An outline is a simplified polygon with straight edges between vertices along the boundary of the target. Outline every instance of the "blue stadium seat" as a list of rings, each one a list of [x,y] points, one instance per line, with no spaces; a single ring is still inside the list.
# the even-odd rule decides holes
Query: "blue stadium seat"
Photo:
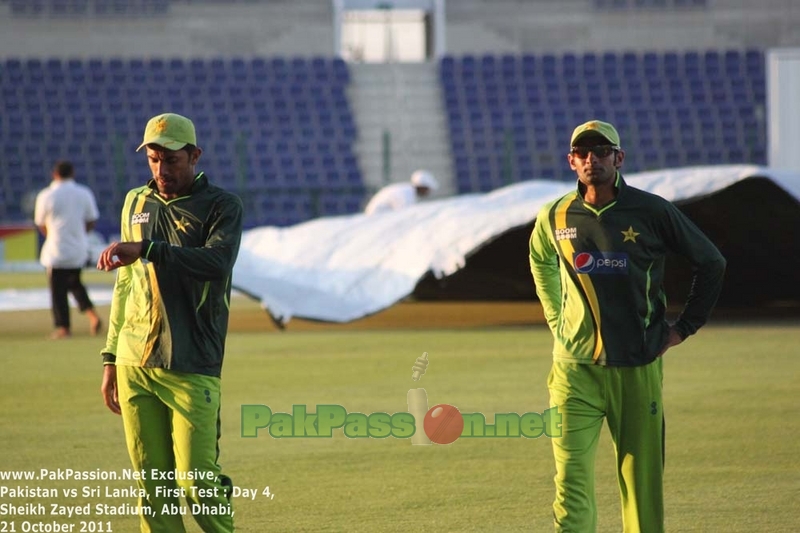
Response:
[[[695,51],[686,51],[683,56],[683,76],[691,78],[695,78],[700,75],[701,69],[701,57],[699,52]]]
[[[680,75],[680,59],[677,52],[667,52],[663,54],[662,69],[662,75],[668,79],[676,77]]]
[[[767,165],[767,155],[765,147],[761,146],[755,146],[750,149],[749,162],[756,164],[763,165]]]
[[[737,55],[713,51],[620,53],[580,56],[570,53],[557,56],[552,54],[512,56],[502,60],[480,60],[484,76],[454,76],[442,84],[459,190],[497,185],[500,171],[496,158],[508,149],[504,137],[509,130],[513,133],[513,152],[551,152],[559,146],[552,139],[566,137],[577,122],[592,117],[611,117],[623,135],[642,150],[656,150],[644,156],[631,155],[627,168],[669,166],[719,160],[719,144],[749,142],[761,147],[765,141],[764,127],[754,117],[752,100],[763,102],[765,82],[750,77],[746,83],[722,79],[719,72],[733,73]],[[569,178],[571,174],[565,166],[542,161],[535,163],[517,157],[514,167],[515,175],[522,176]],[[582,70],[585,60],[589,70],[604,74],[602,83],[594,83],[590,93],[583,87],[587,80],[574,76],[575,69]],[[755,52],[752,56],[753,71],[759,67],[759,57]],[[722,110],[733,98],[736,105],[732,112]],[[452,57],[453,72],[463,61]],[[668,157],[661,157],[660,149],[668,152]],[[751,132],[745,142],[742,132]],[[723,123],[720,116],[732,116]],[[519,95],[511,104],[514,92]]]
[[[739,147],[734,147],[727,150],[726,157],[727,163],[732,164],[737,164],[746,162],[745,154],[743,149]]]
[[[614,78],[620,76],[620,68],[621,60],[618,54],[611,52],[606,52],[602,54],[601,61],[601,73],[606,78]]]
[[[599,73],[599,61],[597,55],[592,52],[586,52],[582,55],[581,62],[582,67],[581,70],[581,75],[585,78],[587,83],[592,83],[594,78],[598,77]]]
[[[652,52],[645,52],[642,57],[642,70],[645,76],[650,77],[656,77],[660,75],[660,58],[656,53]]]
[[[719,52],[716,50],[708,50],[703,55],[703,68],[705,76],[712,78],[719,78],[722,74],[722,61]]]

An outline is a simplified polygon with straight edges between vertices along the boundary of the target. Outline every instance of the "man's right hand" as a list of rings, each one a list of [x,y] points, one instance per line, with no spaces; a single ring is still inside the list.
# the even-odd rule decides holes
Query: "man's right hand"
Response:
[[[103,376],[101,387],[101,393],[103,397],[105,405],[114,413],[119,415],[121,413],[118,396],[118,392],[116,370],[116,366],[112,364],[104,365]]]
[[[98,258],[97,269],[105,271],[110,271],[123,266],[129,265],[139,260],[142,250],[142,242],[114,242],[103,250]]]

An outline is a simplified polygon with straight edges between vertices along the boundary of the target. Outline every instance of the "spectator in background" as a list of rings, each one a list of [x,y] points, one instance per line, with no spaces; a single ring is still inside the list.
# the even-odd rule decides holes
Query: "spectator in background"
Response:
[[[81,271],[89,259],[88,232],[93,231],[99,212],[93,192],[87,186],[74,182],[74,167],[70,161],[57,161],[53,169],[51,184],[36,196],[34,211],[34,222],[45,239],[40,255],[40,263],[46,268],[51,295],[51,306],[55,329],[50,338],[61,339],[71,336],[71,325],[68,292],[73,295],[81,312],[87,313],[90,323],[90,335],[96,335],[101,327],[101,321],[81,279]]]
[[[364,210],[366,214],[394,211],[407,207],[416,203],[420,200],[439,188],[438,180],[427,170],[417,170],[411,176],[408,183],[397,183],[386,186],[377,192],[368,203]]]

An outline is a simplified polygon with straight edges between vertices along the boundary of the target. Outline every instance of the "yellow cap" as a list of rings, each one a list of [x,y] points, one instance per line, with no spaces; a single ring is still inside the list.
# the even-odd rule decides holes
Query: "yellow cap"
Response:
[[[575,128],[572,135],[570,145],[574,146],[577,141],[582,137],[591,134],[602,136],[611,144],[616,146],[620,146],[620,140],[619,135],[614,126],[609,123],[597,120],[591,120]]]
[[[136,151],[140,150],[145,146],[149,144],[155,144],[167,149],[175,151],[181,149],[188,144],[197,146],[195,129],[191,120],[181,115],[170,113],[166,113],[154,117],[149,120],[146,126],[142,144],[138,147]]]

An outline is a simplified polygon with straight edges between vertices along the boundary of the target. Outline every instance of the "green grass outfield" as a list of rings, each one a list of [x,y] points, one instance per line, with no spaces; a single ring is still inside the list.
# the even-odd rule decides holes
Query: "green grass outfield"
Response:
[[[235,500],[236,520],[240,532],[375,531],[550,531],[553,465],[548,438],[461,439],[448,446],[412,446],[408,439],[347,439],[337,429],[332,439],[272,438],[264,431],[256,438],[241,438],[240,405],[265,404],[275,411],[290,411],[292,404],[341,404],[350,412],[405,412],[407,389],[422,385],[428,392],[429,404],[450,403],[467,412],[540,412],[546,408],[550,337],[543,326],[501,328],[350,331],[235,332],[230,335],[224,373],[222,465],[239,487],[262,490],[268,485],[274,499]],[[666,513],[669,532],[796,532],[798,489],[797,449],[800,431],[797,419],[800,326],[788,324],[712,325],[665,356],[665,406],[667,419]],[[70,468],[119,472],[128,466],[120,419],[105,410],[99,393],[101,340],[78,334],[69,341],[51,342],[41,332],[15,331],[13,313],[4,313],[0,365],[0,471]],[[597,486],[600,532],[622,530],[611,443],[604,429],[598,457]],[[128,487],[129,482],[47,481],[3,484],[55,488]],[[410,379],[412,361],[425,350],[430,354],[430,370],[417,385]],[[110,517],[114,533],[138,532],[136,518]],[[73,504],[104,502],[103,498],[61,498],[52,501]],[[24,319],[47,323],[47,313],[23,314]],[[33,498],[2,499],[0,503],[50,502]],[[0,516],[0,520],[21,522],[33,518]],[[76,525],[81,518],[55,520]],[[134,502],[123,498],[108,503]],[[192,522],[188,531],[200,531]]]

